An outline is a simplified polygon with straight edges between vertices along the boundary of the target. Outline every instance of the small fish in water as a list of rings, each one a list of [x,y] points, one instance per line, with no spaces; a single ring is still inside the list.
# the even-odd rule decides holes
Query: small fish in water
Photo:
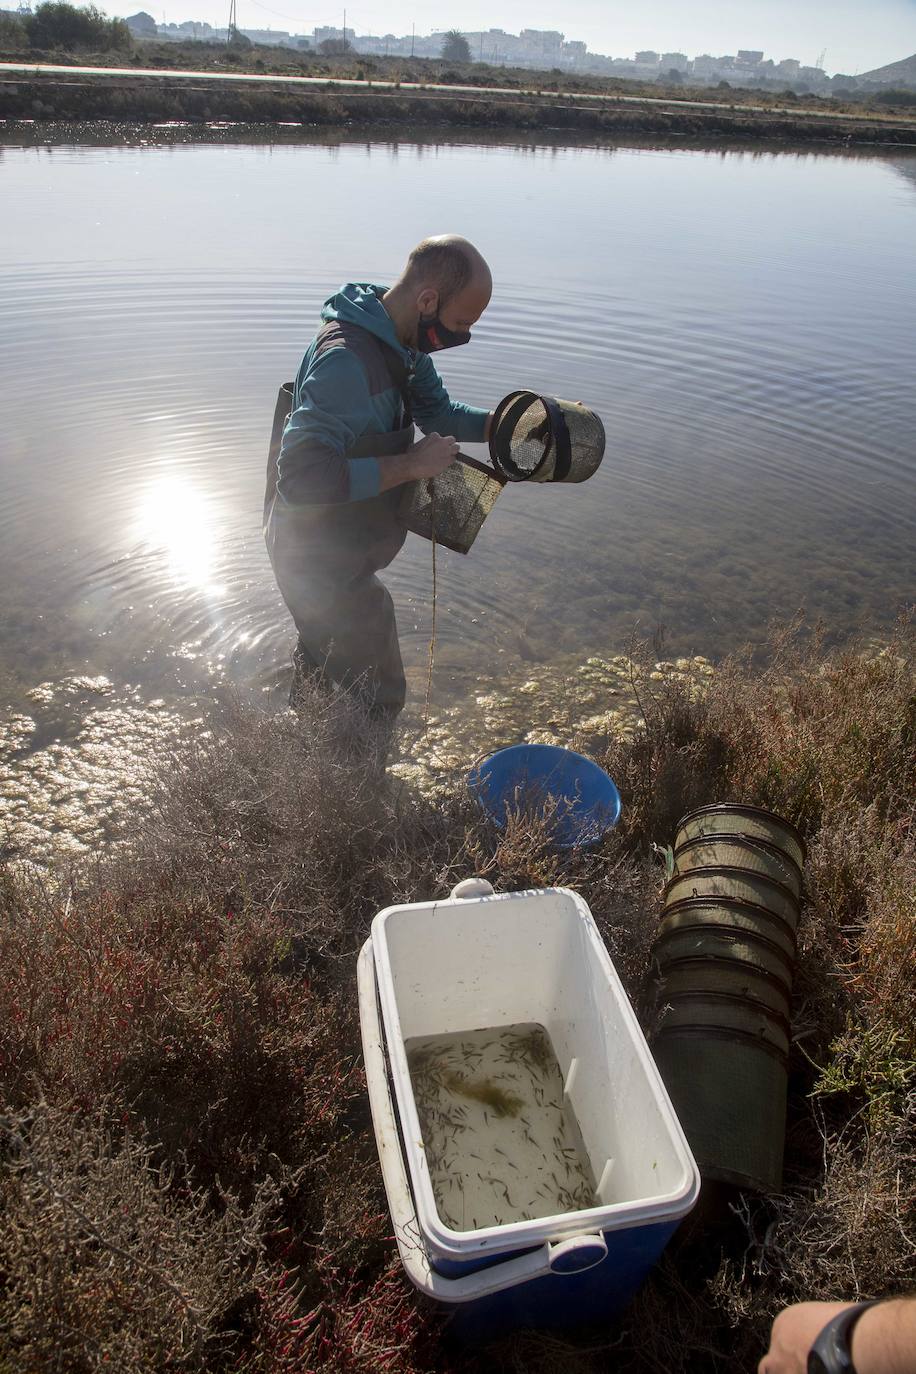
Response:
[[[452,1228],[460,1231],[550,1216],[595,1205],[595,1180],[572,1108],[563,1093],[563,1075],[548,1034],[542,1026],[531,1023],[446,1034],[406,1045],[429,1175],[440,1216]],[[459,1218],[454,1209],[456,1179],[461,1179]]]

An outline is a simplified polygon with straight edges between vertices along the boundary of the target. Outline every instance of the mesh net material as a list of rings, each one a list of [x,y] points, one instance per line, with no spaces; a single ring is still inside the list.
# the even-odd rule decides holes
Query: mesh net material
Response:
[[[533,398],[512,425],[511,416],[498,439],[501,452],[503,443],[508,443],[508,457],[520,476],[518,480],[550,480],[549,472],[541,477],[536,476],[540,467],[547,467],[549,462],[551,473],[555,465],[555,446],[552,442],[549,416],[541,398]]]
[[[529,391],[516,391],[505,397],[495,411],[490,436],[490,454],[496,468],[510,481],[561,482],[582,482],[592,475],[601,463],[605,447],[605,434],[601,420],[591,411],[577,403],[537,395]]]
[[[502,489],[504,482],[487,467],[464,455],[460,456],[437,478],[414,481],[407,485],[399,506],[400,517],[410,531],[460,553],[467,553]]]

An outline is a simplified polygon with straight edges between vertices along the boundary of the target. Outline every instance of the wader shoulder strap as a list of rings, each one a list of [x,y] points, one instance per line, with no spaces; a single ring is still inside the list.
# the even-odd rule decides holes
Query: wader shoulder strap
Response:
[[[409,390],[410,374],[406,365],[401,357],[393,347],[379,340],[380,345],[386,358],[391,376],[401,396],[402,406],[401,428],[407,428],[413,426],[413,416]]]
[[[272,425],[268,456],[263,516],[265,524],[276,493],[278,477],[278,460],[284,429],[292,410],[294,395],[294,382],[284,382],[279,389]]]
[[[371,358],[366,356],[374,352],[401,396],[402,412],[399,423],[394,428],[394,432],[410,430],[412,440],[413,420],[409,391],[410,374],[406,365],[396,350],[376,336],[356,325],[342,325],[339,321],[328,322],[319,333],[316,355],[328,347],[339,346],[339,340],[343,340],[345,346],[354,347],[366,366],[371,379]],[[265,525],[276,494],[278,478],[278,461],[283,434],[294,404],[295,386],[294,382],[285,382],[279,389],[272,425],[268,457],[263,515]]]

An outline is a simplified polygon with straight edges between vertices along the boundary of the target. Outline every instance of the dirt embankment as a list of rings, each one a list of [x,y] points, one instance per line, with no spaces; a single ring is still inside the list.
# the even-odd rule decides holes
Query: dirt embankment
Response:
[[[578,131],[585,133],[645,132],[662,135],[727,136],[753,140],[786,140],[841,144],[916,144],[916,120],[880,121],[846,115],[828,116],[773,110],[748,111],[722,105],[715,109],[669,104],[617,102],[612,98],[571,103],[548,94],[533,95],[501,91],[461,92],[341,87],[300,88],[282,84],[247,85],[239,82],[171,76],[168,72],[157,78],[67,74],[29,75],[17,80],[11,73],[0,81],[0,118],[75,121],[107,120],[200,122],[226,120],[256,123],[292,122],[320,126],[361,124],[412,129],[418,125],[475,128]]]

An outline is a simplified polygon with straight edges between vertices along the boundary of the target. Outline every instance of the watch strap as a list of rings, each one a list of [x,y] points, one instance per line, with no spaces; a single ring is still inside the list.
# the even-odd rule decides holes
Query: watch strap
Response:
[[[850,1351],[850,1337],[854,1327],[864,1312],[877,1304],[878,1300],[871,1300],[858,1303],[845,1309],[830,1319],[814,1341],[809,1352],[807,1364],[808,1374],[856,1374]]]

